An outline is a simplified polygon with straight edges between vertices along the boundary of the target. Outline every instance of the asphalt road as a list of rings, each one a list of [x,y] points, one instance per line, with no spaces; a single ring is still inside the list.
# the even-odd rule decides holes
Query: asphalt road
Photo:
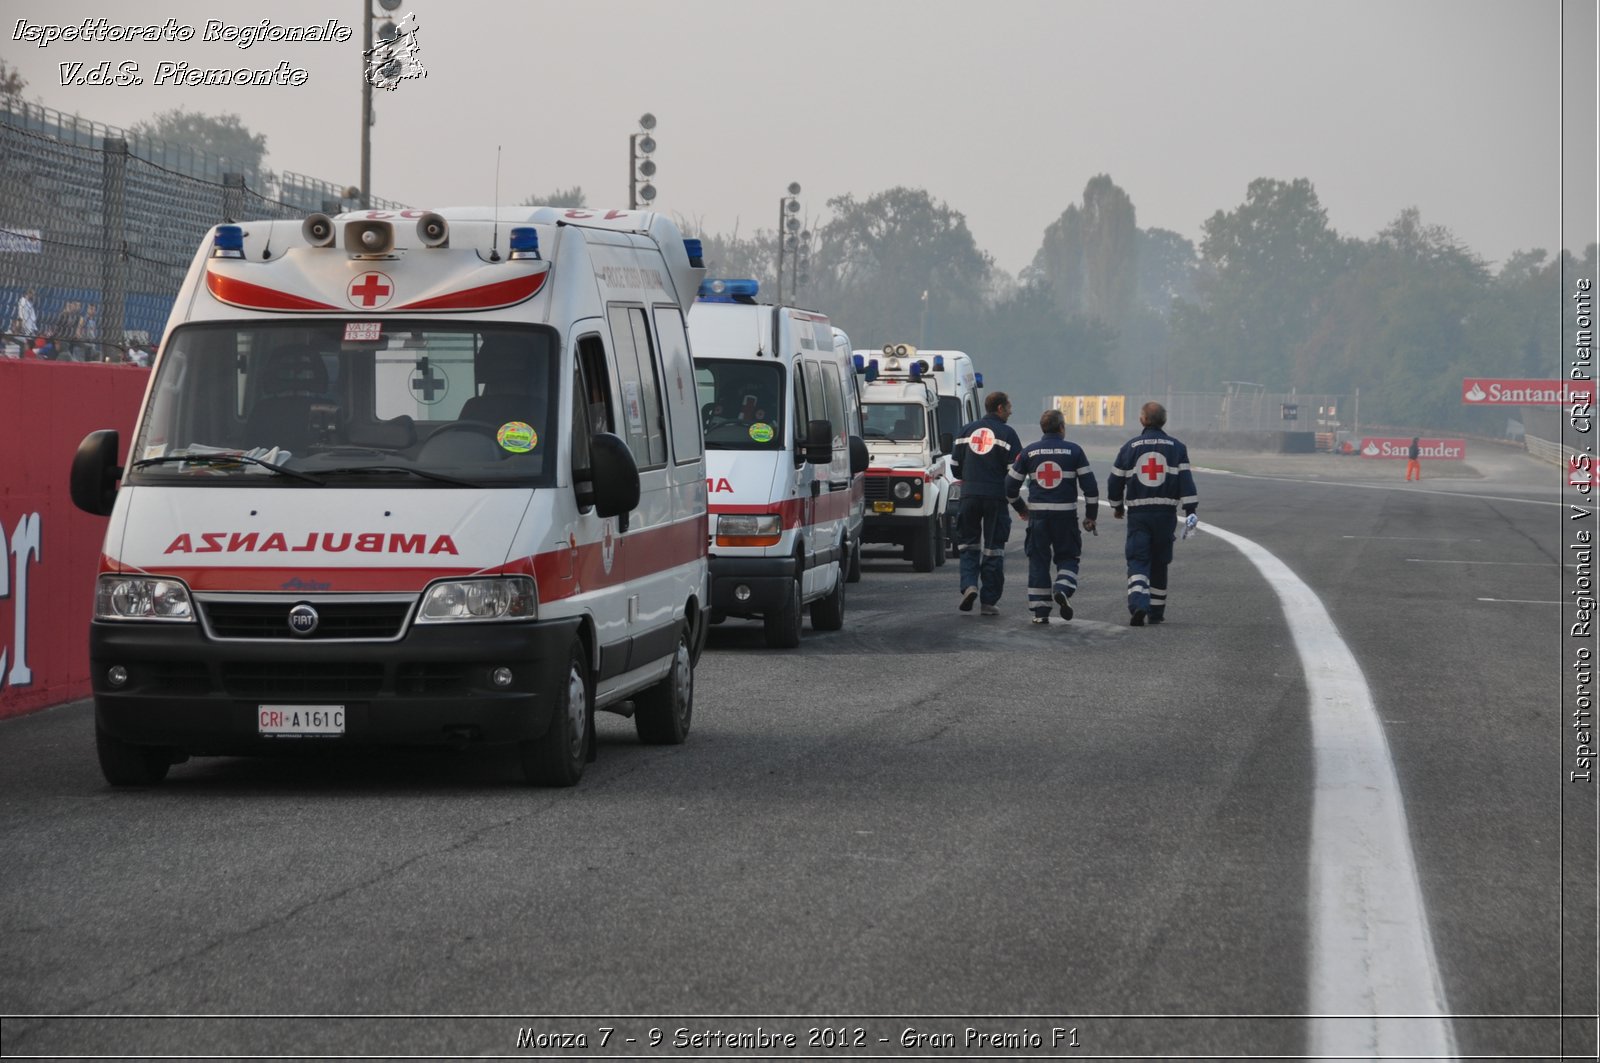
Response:
[[[1277,587],[1228,541],[1211,534],[1178,543],[1167,625],[1127,626],[1120,523],[1088,538],[1074,622],[1028,626],[1020,529],[1013,537],[1000,618],[958,613],[954,564],[920,575],[891,551],[870,554],[839,633],[807,633],[799,651],[766,651],[754,622],[718,626],[698,670],[694,733],[682,748],[642,747],[627,720],[601,715],[599,759],[574,791],[527,790],[506,753],[187,762],[151,791],[110,790],[95,764],[88,702],[0,723],[0,997],[4,1055],[574,1055],[785,1056],[1304,1056],[1317,1041],[1313,986],[1327,957],[1314,929],[1338,918],[1318,889],[1318,706]],[[1515,457],[1487,475],[1400,484],[1400,468],[1310,476],[1304,461],[1253,457],[1198,475],[1202,520],[1266,548],[1314,592],[1360,668],[1397,785],[1449,1047],[1459,1055],[1594,1056],[1594,1021],[1562,1024],[1562,1013],[1594,1014],[1595,984],[1595,785],[1570,783],[1573,644],[1562,619],[1573,584],[1572,527],[1554,468]],[[1420,930],[1373,899],[1375,939]],[[1352,989],[1381,1011],[1407,993],[1378,980]]]

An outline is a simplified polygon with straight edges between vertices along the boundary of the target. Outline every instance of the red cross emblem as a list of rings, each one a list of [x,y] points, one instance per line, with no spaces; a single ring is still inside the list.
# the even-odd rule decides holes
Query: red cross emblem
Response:
[[[1063,480],[1063,471],[1054,461],[1045,461],[1034,472],[1034,478],[1041,486],[1047,489],[1054,489]]]
[[[991,429],[984,427],[975,431],[969,438],[969,446],[976,454],[983,455],[990,451],[995,443],[995,434]]]
[[[1167,474],[1167,466],[1162,455],[1152,451],[1142,463],[1138,465],[1136,470],[1142,483],[1152,486],[1158,486],[1163,482]]]
[[[347,297],[352,304],[360,308],[369,309],[384,306],[390,299],[394,290],[393,282],[387,275],[381,272],[372,271],[361,274],[350,283],[347,292]]]

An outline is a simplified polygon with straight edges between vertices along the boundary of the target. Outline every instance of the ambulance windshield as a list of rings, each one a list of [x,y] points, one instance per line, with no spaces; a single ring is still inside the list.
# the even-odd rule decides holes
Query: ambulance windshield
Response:
[[[770,361],[761,363],[743,360],[695,360],[696,380],[706,447],[711,450],[729,449],[780,450],[784,447],[783,426],[783,397],[784,375],[781,367]]]
[[[295,321],[187,325],[175,332],[158,363],[142,428],[129,456],[131,482],[173,484],[218,481],[290,487],[332,483],[428,489],[457,486],[541,486],[554,484],[558,346],[557,334],[547,328],[410,320],[305,322]]]
[[[919,441],[926,437],[926,423],[923,406],[910,403],[887,403],[869,402],[862,405],[865,439],[886,439],[900,441]]]

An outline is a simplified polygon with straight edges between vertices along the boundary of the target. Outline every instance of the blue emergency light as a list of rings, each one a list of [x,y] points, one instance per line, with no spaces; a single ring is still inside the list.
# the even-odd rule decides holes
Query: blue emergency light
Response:
[[[975,373],[975,383],[978,388],[983,388],[983,377],[981,373]]]
[[[698,290],[698,296],[701,300],[709,302],[719,302],[752,301],[759,292],[759,282],[753,279],[708,279],[702,281]]]
[[[923,370],[925,363],[921,360],[917,360],[910,365],[909,370],[910,379],[913,381],[921,381]]]
[[[697,238],[684,238],[684,244],[691,267],[703,267],[703,248],[702,241]]]
[[[864,356],[860,354],[854,354],[852,357],[853,366],[856,373],[862,372],[865,368],[866,362]]]
[[[944,371],[945,367],[943,356],[936,354],[933,359],[933,370],[936,372]]]
[[[241,259],[245,257],[243,249],[243,229],[237,225],[218,225],[215,231],[212,257]]]
[[[516,227],[511,229],[509,241],[510,253],[508,257],[512,260],[540,260],[537,230],[532,227]]]
[[[872,359],[867,364],[865,375],[867,382],[871,383],[877,379],[879,371],[877,359]]]

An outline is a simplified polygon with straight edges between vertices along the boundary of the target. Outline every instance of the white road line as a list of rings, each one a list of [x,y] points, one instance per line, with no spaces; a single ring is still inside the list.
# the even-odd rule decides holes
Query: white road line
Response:
[[[1317,595],[1276,556],[1252,541],[1204,522],[1199,527],[1233,545],[1261,572],[1280,600],[1300,658],[1308,689],[1314,751],[1313,813],[1310,864],[1312,934],[1308,988],[1311,1057],[1396,1057],[1455,1058],[1456,1047],[1432,944],[1399,787],[1381,723],[1359,665]]]
[[[1435,559],[1405,558],[1407,562],[1450,564],[1493,565],[1523,567],[1574,567],[1572,563],[1548,562],[1533,563],[1445,559]]]
[[[1481,597],[1476,600],[1485,602],[1527,604],[1564,605],[1569,603],[1561,601],[1529,600],[1500,599],[1489,597]]]
[[[1441,497],[1499,501],[1532,505],[1564,506],[1571,505],[1586,512],[1600,510],[1595,504],[1567,500],[1553,501],[1472,493],[1464,491],[1440,491],[1405,487],[1389,484],[1364,483],[1319,479],[1302,479],[1239,473],[1223,470],[1195,467],[1192,471],[1209,475],[1227,475],[1247,479],[1303,485],[1314,485],[1388,491],[1403,491],[1410,494],[1425,494]]]

